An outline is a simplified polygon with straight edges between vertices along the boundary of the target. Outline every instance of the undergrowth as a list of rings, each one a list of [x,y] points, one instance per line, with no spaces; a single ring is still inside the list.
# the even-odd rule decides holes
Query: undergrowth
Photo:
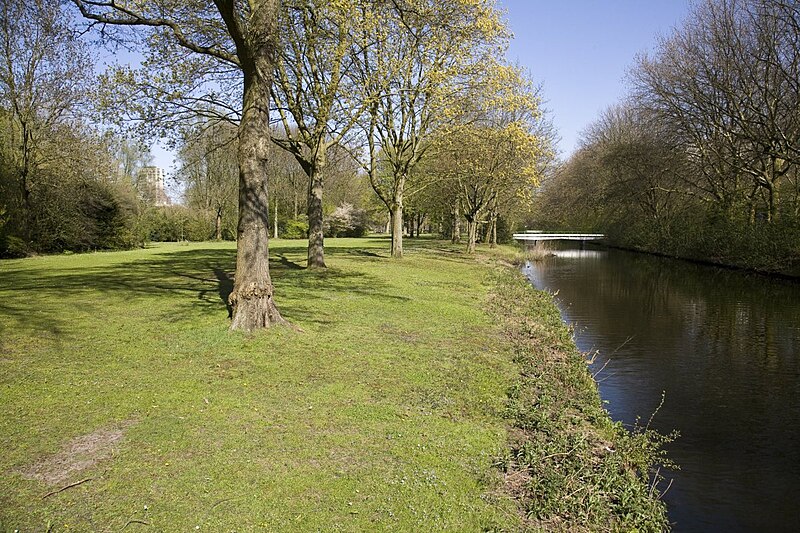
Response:
[[[643,426],[629,432],[619,423],[612,422],[602,406],[595,383],[587,368],[587,361],[575,346],[570,329],[563,323],[550,294],[535,290],[512,268],[497,269],[491,306],[514,347],[515,359],[520,368],[520,377],[509,392],[508,416],[514,427],[508,452],[498,463],[505,474],[506,489],[514,495],[525,515],[526,525],[532,529],[583,531],[663,531],[669,529],[665,505],[659,498],[658,484],[662,480],[656,467],[667,462],[661,446],[672,437],[661,435]]]

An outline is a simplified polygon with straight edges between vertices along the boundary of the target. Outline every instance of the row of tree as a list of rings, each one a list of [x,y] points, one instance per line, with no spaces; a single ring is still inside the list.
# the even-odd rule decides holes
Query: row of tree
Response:
[[[533,157],[544,157],[550,149],[532,130],[541,119],[536,95],[518,69],[500,62],[509,34],[493,1],[452,0],[448,2],[356,0],[343,2],[296,0],[283,2],[276,10],[276,33],[280,35],[269,76],[269,95],[274,104],[270,117],[277,128],[271,140],[294,157],[308,180],[305,201],[309,238],[308,265],[324,268],[324,195],[329,175],[336,172],[334,160],[342,164],[342,152],[350,154],[349,162],[364,174],[389,214],[393,256],[401,258],[405,207],[415,193],[428,187],[430,174],[417,170],[423,160],[431,157],[438,138],[480,123],[485,132],[495,128],[513,136],[509,124],[516,121],[517,131],[529,134],[526,140],[518,136],[513,140],[538,146],[527,150]],[[105,87],[112,107],[128,109],[126,119],[138,121],[150,130],[158,122],[163,134],[195,139],[198,132],[186,132],[187,118],[202,117],[201,128],[216,128],[221,121],[240,128],[244,110],[238,100],[242,80],[238,46],[229,34],[232,21],[219,19],[215,9],[203,12],[204,29],[199,33],[200,19],[153,17],[144,6],[140,13],[126,12],[106,2],[76,2],[90,18],[106,23],[112,22],[165,28],[161,39],[150,41],[141,70],[123,65],[107,74]],[[234,1],[231,15],[252,15],[254,7],[238,13]],[[183,43],[183,47],[172,47],[171,38]],[[213,133],[211,143],[217,143],[221,137]],[[114,38],[131,40],[123,32]],[[160,83],[154,83],[154,73],[160,73]],[[264,146],[273,159],[282,159]]]
[[[269,229],[281,225],[274,218],[291,203],[294,223],[305,203],[309,267],[325,267],[324,235],[348,231],[358,217],[363,188],[343,184],[369,183],[390,222],[392,257],[402,257],[403,226],[414,218],[417,229],[426,217],[455,235],[462,216],[467,222],[468,247],[473,250],[479,222],[493,235],[499,219],[530,194],[551,151],[536,92],[519,68],[501,62],[510,34],[493,0],[179,0],[153,0],[126,4],[110,0],[71,0],[84,23],[76,23],[66,5],[60,2],[2,0],[8,75],[2,79],[3,112],[8,118],[9,183],[20,193],[9,203],[25,238],[32,239],[34,192],[48,172],[69,192],[62,161],[45,162],[47,136],[65,157],[84,158],[96,153],[119,167],[109,150],[68,149],[58,128],[99,138],[88,124],[115,119],[122,126],[137,125],[141,136],[169,138],[180,151],[181,176],[187,183],[187,202],[213,215],[215,237],[223,236],[226,217],[236,216],[237,270],[232,294],[233,328],[250,330],[283,321],[274,303],[268,264]],[[113,49],[137,50],[142,59],[139,64],[111,66],[101,77],[99,86],[92,85],[86,37],[93,35]],[[123,189],[112,171],[96,170],[81,159],[75,169],[82,182]],[[324,196],[333,184],[344,192],[326,224]],[[111,195],[124,213],[119,191]],[[85,206],[77,194],[70,199]]]
[[[209,124],[201,123],[187,134],[179,145],[176,177],[184,186],[185,205],[192,211],[204,215],[210,222],[209,231],[202,239],[234,239],[237,219],[238,167],[236,156],[237,129],[228,123]],[[361,236],[381,225],[370,187],[347,152],[333,145],[330,152],[326,175],[326,200],[323,211],[323,236]],[[307,238],[309,232],[307,199],[308,177],[291,153],[274,144],[270,147],[269,172],[271,177],[270,198],[270,234],[275,238]]]
[[[783,0],[706,0],[697,4],[684,24],[661,41],[654,55],[640,57],[631,73],[632,91],[627,100],[607,111],[584,135],[582,145],[543,188],[538,221],[549,225],[607,232],[620,243],[655,251],[769,270],[790,271],[800,266],[796,244],[800,235],[800,183],[798,171],[800,134],[800,9],[796,3]]]

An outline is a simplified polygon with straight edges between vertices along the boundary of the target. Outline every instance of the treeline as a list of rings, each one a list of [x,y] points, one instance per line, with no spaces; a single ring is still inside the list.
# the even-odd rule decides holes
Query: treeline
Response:
[[[270,237],[309,238],[309,266],[324,266],[324,236],[359,236],[375,230],[392,234],[392,256],[402,257],[402,236],[434,231],[474,249],[476,241],[497,242],[525,214],[543,168],[551,161],[553,134],[539,106],[538,91],[524,72],[503,59],[510,33],[494,1],[462,2],[352,0],[345,2],[295,0],[283,2],[277,14],[277,45],[268,88],[270,131],[242,139],[244,66],[236,56],[235,34],[214,11],[198,11],[194,18],[171,1],[158,8],[175,15],[175,25],[143,23],[144,31],[127,30],[150,18],[151,3],[144,2],[138,15],[107,3],[72,2],[86,18],[104,24],[103,39],[140,48],[144,58],[140,66],[112,65],[97,79],[93,71],[94,49],[86,43],[86,29],[67,3],[3,1],[4,63],[0,81],[3,140],[0,254],[134,247],[148,240],[235,239],[240,209],[241,154],[257,152],[269,177],[268,198],[258,200],[257,211],[268,218]],[[138,145],[117,135],[98,132],[96,124],[111,124],[127,136],[168,139],[179,154],[175,178],[185,186],[184,206],[157,207],[136,178],[148,161],[146,149],[132,166],[125,150]],[[176,49],[171,43],[177,26],[183,27]]]
[[[238,216],[238,190],[237,131],[235,125],[203,121],[188,129],[179,146],[176,177],[184,186],[184,208],[161,209],[164,216],[171,220],[189,215],[202,221],[196,228],[203,230],[190,232],[185,238],[189,240],[235,239]],[[358,172],[358,168],[349,153],[335,147],[331,151],[326,182],[327,193],[323,207],[323,232],[325,237],[360,237],[385,227],[368,183]],[[271,178],[269,213],[269,228],[273,238],[303,239],[308,237],[309,224],[307,212],[308,188],[307,176],[292,154],[273,143],[269,146],[268,171]],[[281,133],[274,131],[273,136],[278,137]]]
[[[183,207],[156,208],[149,184],[142,182],[141,170],[152,162],[149,152],[142,144],[96,126],[98,104],[93,66],[95,59],[88,45],[80,39],[73,16],[60,5],[45,6],[40,2],[2,1],[0,5],[0,29],[2,61],[0,72],[0,257],[20,257],[28,254],[129,248],[142,245],[149,240],[178,240],[182,238],[211,238],[203,212]]]
[[[81,116],[81,110],[86,109],[91,86],[91,58],[86,49],[76,38],[68,18],[62,18],[59,10],[39,10],[22,2],[1,2],[0,31],[3,58],[0,76],[0,256],[18,256],[34,251],[82,250],[131,246],[137,241],[134,228],[137,205],[135,192],[118,178],[120,169],[115,155],[122,148],[116,140],[93,131]],[[62,46],[52,47],[52,42],[62,42]]]
[[[542,187],[537,217],[539,225],[606,232],[617,244],[650,251],[773,272],[800,274],[800,185],[798,171],[800,144],[800,10],[794,2],[778,0],[707,0],[696,5],[683,25],[661,41],[653,55],[640,57],[631,72],[632,90],[627,100],[606,111],[586,132],[579,148]]]

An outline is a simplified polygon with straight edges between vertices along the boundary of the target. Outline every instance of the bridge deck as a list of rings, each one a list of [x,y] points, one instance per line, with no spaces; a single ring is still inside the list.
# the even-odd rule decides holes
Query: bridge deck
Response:
[[[593,240],[597,240],[605,238],[605,234],[575,233],[550,233],[526,232],[526,233],[513,234],[514,239],[522,241],[533,241],[556,240],[579,240],[584,241]]]

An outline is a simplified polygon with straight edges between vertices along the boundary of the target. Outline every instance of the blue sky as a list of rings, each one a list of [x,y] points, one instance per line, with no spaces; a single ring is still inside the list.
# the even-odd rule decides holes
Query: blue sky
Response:
[[[507,11],[507,17],[514,34],[508,58],[529,70],[534,80],[543,84],[543,96],[561,138],[562,156],[567,157],[576,147],[581,131],[595,120],[601,111],[620,100],[627,93],[624,79],[637,53],[653,50],[659,34],[667,35],[688,13],[691,0],[498,0]]]

